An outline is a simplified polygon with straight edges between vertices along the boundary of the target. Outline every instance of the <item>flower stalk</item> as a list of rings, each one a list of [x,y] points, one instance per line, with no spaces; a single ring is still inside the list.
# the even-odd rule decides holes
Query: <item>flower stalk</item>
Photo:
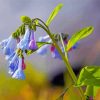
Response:
[[[47,34],[48,34],[52,41],[54,46],[55,46],[62,58],[65,64],[68,71],[71,76],[71,77],[73,81],[75,85],[77,81],[77,78],[74,72],[73,71],[73,70],[68,59],[67,51],[66,51],[62,38],[61,40],[64,48],[65,56],[62,52],[62,51],[56,42],[52,35],[51,30],[50,32],[49,28],[41,19],[37,18],[36,19],[37,20],[39,20],[42,24],[43,22],[43,25],[39,23],[37,24],[39,25],[35,25],[39,27],[40,27],[45,30]],[[85,100],[85,97],[83,91],[81,87],[79,87],[80,93],[82,97],[82,100]],[[35,19],[33,19],[33,23],[34,21]]]

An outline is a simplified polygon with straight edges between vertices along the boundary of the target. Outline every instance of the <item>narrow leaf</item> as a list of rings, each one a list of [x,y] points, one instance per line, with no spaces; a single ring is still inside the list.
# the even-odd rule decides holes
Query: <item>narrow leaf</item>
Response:
[[[68,42],[67,47],[67,51],[72,47],[80,40],[88,36],[93,32],[94,28],[93,26],[90,26],[86,27],[82,29],[78,32],[77,32],[74,34],[72,36]]]
[[[60,3],[60,4],[57,5],[52,12],[49,17],[47,21],[46,20],[46,25],[49,26],[52,21],[58,13],[63,6],[64,5]]]

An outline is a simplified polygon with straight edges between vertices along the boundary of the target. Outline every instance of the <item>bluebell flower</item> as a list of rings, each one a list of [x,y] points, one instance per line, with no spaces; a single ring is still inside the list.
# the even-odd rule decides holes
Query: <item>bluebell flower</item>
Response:
[[[25,34],[22,40],[17,44],[17,48],[19,48],[23,50],[25,50],[29,49],[29,43],[30,39],[31,31],[28,27],[25,32]]]
[[[31,33],[29,45],[29,49],[34,50],[36,50],[38,47],[36,43],[35,36],[35,34],[33,30],[31,30]]]
[[[11,36],[10,36],[7,42],[7,43],[3,49],[3,53],[6,55],[10,55],[11,53],[15,51],[17,42],[16,43],[16,39],[15,39]]]
[[[38,41],[41,42],[47,42],[49,39],[50,41],[50,39],[49,35],[47,35],[43,37],[39,37]]]
[[[18,68],[14,73],[12,76],[12,78],[21,79],[25,79],[25,77],[24,73],[22,69],[22,59],[23,58],[19,57],[19,61]]]
[[[3,49],[4,49],[4,48],[7,44],[9,40],[9,39],[10,38],[6,39],[0,42],[0,48]]]
[[[38,54],[43,55],[47,54],[48,49],[49,45],[50,44],[47,44],[43,46],[36,51],[37,53]],[[50,43],[51,41],[51,40],[48,35],[47,36],[41,37],[40,37],[38,41],[41,42],[46,42]]]
[[[15,51],[17,42],[16,39],[14,39],[11,35],[9,38],[1,42],[2,47],[3,51],[4,55],[5,53],[6,59],[6,60],[11,56],[14,51]]]
[[[16,52],[11,60],[10,62],[9,60],[9,72],[7,72],[11,75],[15,74],[14,73],[18,68],[19,61],[17,53]]]
[[[56,59],[56,58],[62,60],[62,59],[57,49],[56,49],[52,52],[51,53],[52,57]]]

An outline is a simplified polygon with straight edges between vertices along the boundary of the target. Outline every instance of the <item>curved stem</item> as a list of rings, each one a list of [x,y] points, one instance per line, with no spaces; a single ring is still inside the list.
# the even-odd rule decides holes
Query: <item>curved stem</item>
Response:
[[[50,37],[52,39],[52,42],[54,43],[54,45],[58,51],[61,56],[66,66],[66,67],[70,75],[71,75],[71,77],[76,85],[76,82],[77,82],[77,78],[74,72],[73,72],[73,70],[70,64],[68,59],[68,60],[67,53],[66,53],[66,56],[63,54],[62,50],[60,48],[53,37],[51,32],[50,32],[49,27],[45,23],[44,24],[47,27],[49,28],[47,29],[42,25],[41,24],[37,25],[39,27],[43,28],[47,33]],[[80,93],[81,93],[82,98],[84,98],[82,100],[85,100],[85,97],[82,89],[81,89],[81,87],[79,87]],[[64,47],[65,48],[65,46]],[[66,52],[66,51],[65,51]]]
[[[33,22],[36,20],[41,21],[39,22],[43,23],[43,26],[44,24],[46,28],[49,29],[48,26],[44,23],[45,22],[38,18],[34,18],[36,19],[32,19],[32,23]]]

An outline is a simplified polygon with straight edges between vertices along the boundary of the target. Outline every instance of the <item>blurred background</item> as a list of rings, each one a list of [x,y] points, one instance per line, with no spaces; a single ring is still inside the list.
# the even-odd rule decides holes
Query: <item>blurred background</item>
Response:
[[[36,17],[40,18],[44,21],[46,21],[54,8],[58,3],[62,3],[65,5],[64,6],[58,14],[52,23],[51,22],[50,28],[52,32],[57,33],[63,32],[64,33],[68,33],[70,36],[77,31],[82,28],[90,25],[94,26],[95,29],[92,35],[85,39],[79,42],[79,48],[76,50],[72,51],[69,55],[70,62],[76,74],[78,74],[79,73],[81,68],[86,65],[100,65],[100,27],[100,22],[99,24],[100,18],[100,0],[49,0],[0,0],[0,41],[9,37],[12,32],[13,32],[21,25],[20,16],[24,15],[29,16],[32,18],[36,18]],[[0,53],[1,60],[0,61],[0,73],[1,71],[0,78],[0,95],[2,99],[0,100],[6,100],[6,99],[6,97],[10,99],[7,99],[8,100],[15,100],[13,99],[20,100],[53,100],[51,99],[43,99],[46,98],[51,97],[55,100],[55,96],[56,97],[60,94],[62,90],[62,86],[64,86],[64,79],[63,74],[66,70],[66,68],[62,60],[57,59],[53,59],[49,53],[48,54],[47,56],[43,57],[37,54],[32,54],[32,55],[25,58],[26,62],[27,62],[26,75],[26,80],[22,81],[18,80],[14,80],[9,77],[7,71],[8,70],[7,63],[2,53]],[[37,37],[46,35],[46,34],[43,30],[39,29],[38,29],[36,33],[36,39]],[[45,96],[41,99],[39,95]],[[53,86],[57,86],[58,87],[53,87]]]

